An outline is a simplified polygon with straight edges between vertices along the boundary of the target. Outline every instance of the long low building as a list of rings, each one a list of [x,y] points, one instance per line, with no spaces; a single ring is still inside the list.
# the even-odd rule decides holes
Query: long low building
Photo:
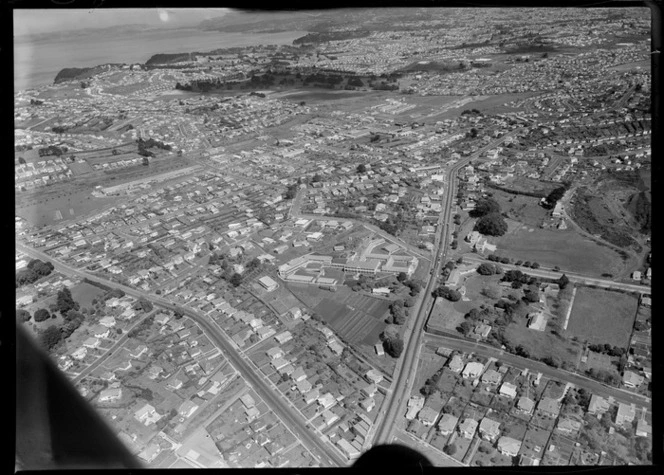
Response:
[[[268,276],[264,276],[259,279],[258,280],[261,285],[267,290],[270,292],[276,289],[278,286],[277,282],[276,282]]]

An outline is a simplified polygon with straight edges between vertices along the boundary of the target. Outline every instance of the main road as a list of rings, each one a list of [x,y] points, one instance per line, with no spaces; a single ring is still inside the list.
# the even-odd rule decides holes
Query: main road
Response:
[[[445,194],[442,211],[439,218],[438,225],[440,232],[436,238],[434,257],[432,264],[432,270],[422,299],[414,312],[415,318],[411,317],[407,323],[404,333],[404,352],[397,362],[392,387],[392,392],[387,395],[383,406],[384,416],[381,422],[380,415],[375,424],[376,431],[372,440],[373,445],[390,443],[395,421],[402,411],[404,399],[408,394],[411,383],[411,379],[416,373],[419,350],[425,322],[433,301],[431,294],[437,282],[437,277],[441,271],[451,233],[451,223],[453,203],[455,196],[455,182],[458,171],[472,160],[478,158],[481,154],[503,142],[509,136],[516,133],[521,129],[515,129],[497,140],[491,142],[471,155],[455,163],[447,172],[446,181],[448,185]]]
[[[209,320],[191,309],[173,303],[165,298],[140,291],[88,273],[75,268],[41,252],[17,242],[16,249],[34,258],[51,261],[56,271],[66,275],[85,278],[103,285],[123,290],[127,294],[139,298],[145,298],[150,300],[155,304],[171,310],[181,310],[201,327],[212,341],[222,350],[223,354],[268,405],[289,427],[309,450],[318,455],[323,465],[346,467],[347,462],[307,429],[304,421],[292,412],[280,398],[251,367],[247,361],[239,354],[222,334],[219,328]]]

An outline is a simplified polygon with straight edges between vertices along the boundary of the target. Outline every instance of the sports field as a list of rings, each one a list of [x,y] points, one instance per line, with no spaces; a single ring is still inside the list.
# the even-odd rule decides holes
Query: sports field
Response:
[[[59,221],[77,218],[100,210],[115,203],[118,198],[96,198],[91,195],[90,190],[72,191],[67,192],[63,190],[61,193],[46,195],[42,198],[24,206],[19,199],[17,199],[16,214],[27,220],[32,225],[39,226],[55,224]]]
[[[578,286],[567,331],[581,339],[587,339],[590,343],[607,344],[626,348],[629,343],[638,305],[638,299],[634,295],[599,289]]]

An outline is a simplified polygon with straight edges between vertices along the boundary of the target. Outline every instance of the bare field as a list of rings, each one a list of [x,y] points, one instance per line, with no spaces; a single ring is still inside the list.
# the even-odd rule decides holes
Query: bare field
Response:
[[[604,344],[606,343],[624,348],[628,345],[638,305],[638,300],[634,295],[584,287],[578,287],[567,331],[582,339],[586,339],[590,342]]]

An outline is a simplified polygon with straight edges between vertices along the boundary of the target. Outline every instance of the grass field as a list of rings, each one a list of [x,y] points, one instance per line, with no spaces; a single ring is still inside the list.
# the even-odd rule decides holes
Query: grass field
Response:
[[[31,225],[40,226],[53,224],[59,221],[57,211],[60,211],[60,214],[64,220],[70,219],[93,212],[111,204],[117,200],[117,198],[96,198],[91,195],[89,190],[80,190],[82,191],[63,192],[57,195],[50,195],[48,198],[44,197],[42,201],[29,205],[23,207],[17,199],[16,214],[27,220]]]
[[[549,267],[558,266],[562,269],[594,276],[600,276],[604,273],[618,274],[623,266],[621,258],[612,250],[582,237],[572,230],[549,230],[523,226],[519,226],[501,237],[492,239],[497,245],[497,254],[517,260],[538,262],[540,265]]]
[[[71,291],[73,299],[80,304],[80,308],[92,307],[92,300],[99,297],[105,293],[102,289],[93,285],[83,282],[71,288]]]
[[[514,347],[521,345],[530,353],[531,357],[539,359],[549,356],[559,358],[561,363],[566,363],[575,367],[581,349],[581,345],[573,342],[561,339],[548,331],[542,332],[528,329],[524,320],[510,324],[505,328],[504,335]]]
[[[567,331],[581,339],[586,339],[592,343],[606,343],[621,347],[627,347],[630,337],[638,305],[638,300],[634,295],[584,287],[578,287]]]

